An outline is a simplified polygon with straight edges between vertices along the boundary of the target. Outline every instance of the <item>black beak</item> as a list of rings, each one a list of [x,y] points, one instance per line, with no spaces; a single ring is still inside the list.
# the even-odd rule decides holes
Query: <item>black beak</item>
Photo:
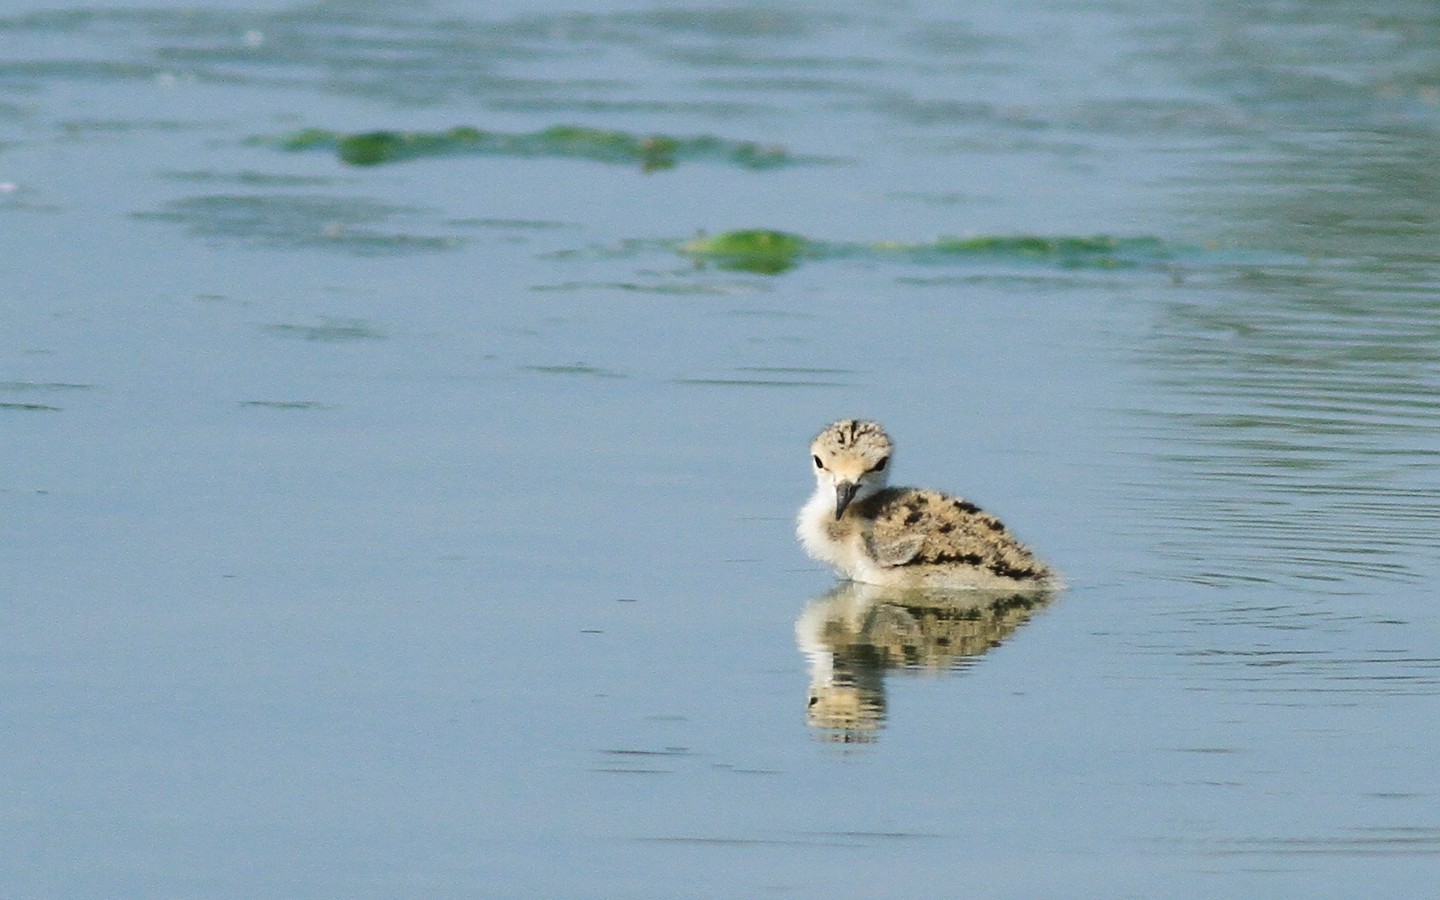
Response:
[[[858,483],[841,481],[836,486],[836,500],[835,517],[837,521],[851,502],[859,488]]]

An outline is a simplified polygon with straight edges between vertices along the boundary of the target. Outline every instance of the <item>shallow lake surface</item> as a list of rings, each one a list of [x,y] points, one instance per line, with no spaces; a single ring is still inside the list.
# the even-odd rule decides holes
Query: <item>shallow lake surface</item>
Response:
[[[0,893],[17,897],[1416,897],[1440,879],[1440,611],[1440,15],[1433,3],[1001,3],[146,3],[61,6],[24,0],[0,15],[0,424],[4,557],[0,576]],[[812,487],[805,446],[825,422],[853,414],[881,419],[898,441],[896,480],[960,492],[996,513],[1066,575],[1068,589],[1045,600],[878,597],[837,584],[794,543],[793,515]],[[704,253],[705,238],[755,230],[762,253]]]

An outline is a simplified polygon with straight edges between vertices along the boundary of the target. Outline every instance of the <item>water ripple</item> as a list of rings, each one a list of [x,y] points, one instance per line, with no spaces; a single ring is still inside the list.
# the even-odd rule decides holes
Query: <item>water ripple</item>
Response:
[[[1165,307],[1138,359],[1162,394],[1158,408],[1140,413],[1160,479],[1142,502],[1166,525],[1158,549],[1188,577],[1218,583],[1245,581],[1332,583],[1352,589],[1356,578],[1419,582],[1432,570],[1440,521],[1440,444],[1440,308],[1414,291],[1361,289],[1346,265],[1316,265],[1300,270],[1273,269],[1219,288],[1194,291]]]

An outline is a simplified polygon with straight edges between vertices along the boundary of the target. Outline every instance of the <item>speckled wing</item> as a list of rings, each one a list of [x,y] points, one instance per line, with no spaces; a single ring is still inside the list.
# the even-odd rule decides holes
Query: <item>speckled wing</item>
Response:
[[[934,491],[908,488],[888,488],[867,499],[862,514],[871,520],[871,527],[865,538],[869,551],[878,564],[889,567],[937,565],[942,566],[972,566],[1002,577],[1026,580],[1044,577],[1049,571],[1025,545],[1015,538],[997,518],[970,502]]]

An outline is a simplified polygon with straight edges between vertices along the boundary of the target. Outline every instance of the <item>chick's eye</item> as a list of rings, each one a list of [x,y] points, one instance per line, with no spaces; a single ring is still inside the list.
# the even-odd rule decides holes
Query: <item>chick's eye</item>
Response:
[[[888,457],[884,457],[878,461],[875,465],[871,467],[871,471],[878,472],[884,471],[888,463]]]
[[[814,455],[812,458],[815,466],[820,469],[825,469],[824,465],[822,461],[818,455]]]

